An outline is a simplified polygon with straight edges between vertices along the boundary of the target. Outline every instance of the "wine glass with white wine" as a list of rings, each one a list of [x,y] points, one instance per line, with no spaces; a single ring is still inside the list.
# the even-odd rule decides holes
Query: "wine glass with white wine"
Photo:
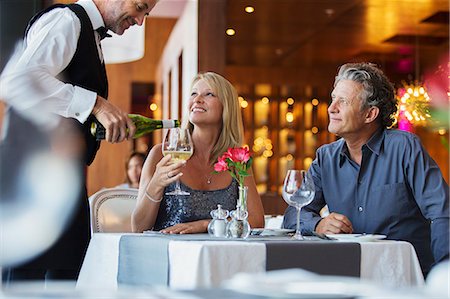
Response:
[[[292,239],[305,240],[301,233],[300,224],[300,216],[301,208],[309,204],[314,198],[315,192],[315,188],[314,184],[313,179],[310,173],[304,170],[288,170],[284,183],[282,193],[283,199],[291,206],[295,207],[297,210],[297,220],[296,231]]]
[[[190,133],[188,129],[172,128],[168,130],[162,145],[162,151],[164,156],[171,154],[171,162],[173,163],[184,160],[188,160],[192,156],[193,152],[193,145]],[[181,190],[179,178],[175,183],[175,189],[172,191],[166,193],[166,195],[190,195],[190,193],[185,191]]]

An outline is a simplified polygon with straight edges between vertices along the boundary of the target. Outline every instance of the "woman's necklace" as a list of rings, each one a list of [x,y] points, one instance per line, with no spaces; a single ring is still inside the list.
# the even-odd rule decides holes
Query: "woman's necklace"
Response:
[[[213,173],[211,173],[208,175],[205,174],[204,177],[206,178],[206,182],[209,186],[210,185],[212,181],[212,177]],[[198,162],[200,162],[199,158],[196,156],[195,157],[197,158]]]

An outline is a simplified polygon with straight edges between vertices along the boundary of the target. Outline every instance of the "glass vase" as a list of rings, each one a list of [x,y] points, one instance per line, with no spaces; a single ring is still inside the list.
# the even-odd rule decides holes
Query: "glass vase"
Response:
[[[236,209],[230,213],[232,219],[227,225],[226,229],[227,233],[227,237],[232,238],[246,238],[250,235],[251,229],[247,219],[248,218],[247,203],[247,198],[248,186],[242,186],[244,187],[239,186],[239,197],[237,201]]]

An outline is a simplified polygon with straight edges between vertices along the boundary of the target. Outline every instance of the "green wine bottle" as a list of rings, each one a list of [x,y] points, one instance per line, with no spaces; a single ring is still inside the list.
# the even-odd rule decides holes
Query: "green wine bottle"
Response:
[[[180,127],[180,120],[157,120],[145,117],[141,115],[133,114],[127,114],[133,122],[136,127],[136,132],[133,138],[138,138],[144,135],[152,132],[158,129]],[[96,140],[101,140],[105,139],[106,135],[106,129],[98,122],[92,122],[91,127],[91,135],[95,136]]]

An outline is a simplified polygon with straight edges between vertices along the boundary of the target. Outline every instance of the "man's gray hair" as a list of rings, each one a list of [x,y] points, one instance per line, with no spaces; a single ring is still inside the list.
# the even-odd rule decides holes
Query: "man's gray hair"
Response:
[[[360,99],[362,100],[362,109],[366,109],[374,106],[379,108],[379,120],[382,126],[386,128],[390,127],[394,122],[396,113],[398,108],[393,85],[380,69],[371,63],[350,63],[340,66],[338,74],[335,78],[334,87],[341,80],[349,80],[361,83],[363,90],[360,95]]]

